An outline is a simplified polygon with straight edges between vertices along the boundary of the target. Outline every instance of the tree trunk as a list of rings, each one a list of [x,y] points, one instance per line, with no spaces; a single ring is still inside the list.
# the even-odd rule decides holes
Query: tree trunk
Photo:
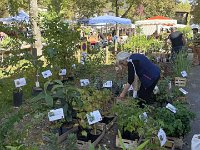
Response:
[[[119,15],[119,11],[118,0],[116,0],[115,3],[116,8],[116,12],[115,13],[117,18]]]
[[[37,56],[43,55],[42,54],[42,39],[40,29],[38,25],[38,9],[37,0],[30,0],[30,18],[31,26],[33,34],[33,39],[34,37],[35,41],[33,45],[33,47],[37,49]]]

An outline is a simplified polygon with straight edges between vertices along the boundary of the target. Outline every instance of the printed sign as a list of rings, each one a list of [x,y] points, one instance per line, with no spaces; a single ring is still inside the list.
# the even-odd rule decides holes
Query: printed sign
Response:
[[[50,112],[48,112],[48,115],[49,121],[53,121],[58,120],[64,118],[64,115],[63,108],[58,108],[60,109],[50,110]]]
[[[14,79],[15,86],[16,88],[21,87],[25,85],[26,85],[26,81],[25,78],[20,78],[15,80]]]
[[[103,85],[103,87],[109,88],[112,87],[112,81],[106,81]]]
[[[187,72],[186,71],[182,71],[181,73],[182,77],[187,77]]]
[[[48,78],[48,77],[52,76],[52,74],[50,70],[48,70],[43,72],[42,73],[42,74],[44,78]]]
[[[89,80],[87,79],[82,79],[80,80],[81,86],[85,86],[89,85]]]
[[[162,148],[163,144],[164,146],[167,140],[166,134],[163,129],[160,129],[157,136],[158,136],[158,137],[159,140]]]
[[[166,108],[173,112],[174,113],[176,113],[176,108],[172,105],[169,103],[166,105]]]
[[[60,76],[62,76],[66,75],[67,71],[66,69],[61,69],[59,73]]]
[[[179,88],[179,91],[183,92],[182,93],[186,95],[187,94],[189,93],[182,88]]]
[[[86,114],[88,121],[89,125],[96,123],[102,120],[102,117],[99,111],[100,110],[96,110],[96,111],[91,112],[88,114]]]

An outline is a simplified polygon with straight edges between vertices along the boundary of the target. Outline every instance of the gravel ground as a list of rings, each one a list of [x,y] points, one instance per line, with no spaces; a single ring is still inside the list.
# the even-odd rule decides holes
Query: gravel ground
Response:
[[[191,125],[192,125],[192,129],[190,133],[185,136],[184,140],[185,144],[183,148],[183,150],[191,150],[191,141],[194,134],[200,134],[200,90],[199,92],[200,86],[200,65],[191,68],[190,73],[188,78],[187,87],[185,89],[189,92],[187,96],[187,99],[190,105],[191,111],[195,112],[196,116],[195,120],[193,121]],[[188,58],[191,59],[191,57]]]

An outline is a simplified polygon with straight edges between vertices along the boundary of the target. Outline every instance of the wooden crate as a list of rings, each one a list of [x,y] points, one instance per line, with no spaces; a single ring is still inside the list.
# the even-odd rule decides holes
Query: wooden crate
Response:
[[[184,144],[183,139],[182,138],[168,137],[166,138],[169,140],[174,141],[174,148],[177,149],[182,149]]]
[[[125,139],[122,139],[123,143],[126,148],[127,149],[136,150],[138,142],[136,141],[129,140]],[[116,136],[116,147],[121,148],[122,148],[121,143],[120,145],[120,140],[118,136]]]
[[[78,126],[76,126],[74,127],[68,131],[63,134],[59,136],[58,135],[57,143],[59,144],[63,142],[63,141],[67,139],[68,134],[73,133],[78,131]]]
[[[186,85],[187,79],[185,78],[179,77],[175,77],[175,86],[181,87],[185,87]]]
[[[167,141],[165,145],[163,146],[167,149],[165,150],[175,150],[174,141],[173,139],[167,138]]]
[[[104,137],[106,129],[105,128],[105,124],[103,123],[98,123],[97,126],[98,129],[103,129],[101,134],[93,143],[90,141],[86,142],[78,140],[77,141],[77,146],[78,150],[89,150],[89,148],[91,144],[95,147],[96,147],[103,137]]]
[[[115,116],[112,121],[108,124],[106,126],[106,132],[110,130],[110,129],[117,120],[117,116]]]

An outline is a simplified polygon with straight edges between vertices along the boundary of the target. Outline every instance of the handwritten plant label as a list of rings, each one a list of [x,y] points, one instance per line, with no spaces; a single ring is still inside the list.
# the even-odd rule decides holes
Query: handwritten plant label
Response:
[[[52,74],[50,70],[45,70],[47,71],[42,72],[42,74],[44,78],[48,78],[48,77],[52,76]]]
[[[16,89],[17,88],[21,87],[26,85],[26,81],[25,78],[21,78],[14,80],[14,81]]]
[[[66,69],[61,69],[59,73],[60,76],[62,76],[66,75],[67,71]]]
[[[179,91],[183,92],[182,93],[186,95],[187,94],[189,93],[182,88],[179,88]]]
[[[175,107],[169,103],[166,105],[166,108],[173,112],[174,113],[176,113],[176,107]]]
[[[173,87],[172,86],[171,80],[168,84],[169,90]]]
[[[163,129],[160,129],[157,136],[158,136],[159,142],[160,140],[161,148],[164,144],[165,146],[165,144],[167,141],[167,139],[166,134]]]
[[[64,118],[64,115],[63,108],[58,108],[60,109],[50,110],[50,112],[48,112],[48,115],[49,121],[53,121],[58,120]]]
[[[186,71],[182,71],[181,73],[182,77],[187,77],[187,72]]]
[[[103,85],[103,87],[107,87],[108,88],[112,87],[112,81],[106,81]]]
[[[133,98],[137,98],[137,91],[134,90],[133,93]]]
[[[37,80],[35,83],[36,87],[40,87],[40,84]]]
[[[80,79],[81,86],[85,86],[89,85],[89,79]]]
[[[96,111],[91,112],[88,114],[86,114],[89,125],[96,123],[102,120],[102,117],[99,111],[100,110],[96,110]]]
[[[147,122],[147,117],[148,117],[146,112],[142,113],[144,114],[139,115],[140,120],[144,120],[142,121]]]

